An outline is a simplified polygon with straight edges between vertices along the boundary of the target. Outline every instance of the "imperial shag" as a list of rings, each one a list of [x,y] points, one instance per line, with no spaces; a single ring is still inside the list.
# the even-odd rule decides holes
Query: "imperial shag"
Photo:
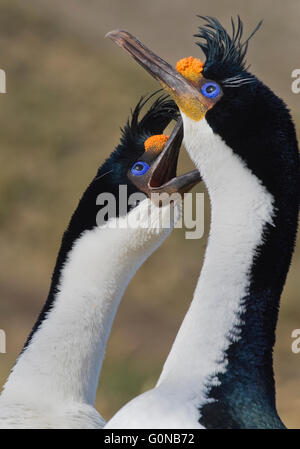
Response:
[[[273,364],[272,357],[280,298],[290,263],[296,236],[299,202],[299,158],[295,129],[287,106],[268,87],[246,68],[245,59],[249,38],[242,41],[243,25],[239,17],[237,24],[232,21],[232,33],[228,33],[217,19],[202,17],[205,22],[196,36],[200,39],[199,45],[206,56],[205,63],[191,57],[179,61],[176,70],[149,50],[126,31],[109,32],[109,37],[126,50],[149,72],[154,76],[173,97],[180,109],[184,127],[184,142],[207,187],[211,203],[211,228],[204,263],[190,308],[182,324],[156,387],[128,404],[113,418],[107,427],[190,428],[284,428],[276,409]]]
[[[164,240],[172,230],[172,222],[160,221],[161,217],[170,213],[170,209],[180,209],[179,198],[177,203],[154,204],[150,209],[150,194],[154,192],[186,192],[200,180],[198,170],[176,178],[176,169],[179,150],[182,139],[182,123],[176,125],[170,137],[161,134],[170,121],[177,118],[178,110],[174,102],[161,97],[155,101],[146,114],[140,119],[140,110],[148,100],[141,100],[133,112],[131,120],[125,126],[120,144],[101,167],[83,195],[64,234],[53,275],[48,299],[6,383],[0,399],[0,428],[102,428],[105,422],[93,406],[106,345],[116,311],[127,284],[144,261]],[[96,203],[99,193],[110,193],[117,201],[116,215],[96,226],[96,219],[99,208]],[[145,193],[138,203],[120,204],[119,185],[127,186],[126,200],[133,194]]]

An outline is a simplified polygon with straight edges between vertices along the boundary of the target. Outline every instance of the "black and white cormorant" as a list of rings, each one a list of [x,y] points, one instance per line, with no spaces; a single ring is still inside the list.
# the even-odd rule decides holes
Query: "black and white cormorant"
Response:
[[[115,314],[125,289],[136,271],[152,252],[162,243],[172,230],[174,214],[168,222],[169,211],[180,213],[180,194],[177,202],[168,203],[164,201],[161,207],[150,200],[150,193],[178,192],[182,193],[188,190],[200,180],[198,170],[176,177],[177,160],[182,138],[182,123],[176,125],[170,137],[161,134],[170,121],[177,118],[178,110],[174,102],[161,96],[153,104],[145,115],[140,119],[140,111],[148,100],[141,100],[133,112],[131,120],[127,122],[119,145],[101,167],[83,195],[64,234],[53,275],[48,299],[4,387],[0,400],[0,428],[102,428],[105,422],[93,406],[107,341]],[[116,215],[96,226],[96,217],[99,212],[98,195],[105,192],[117,200]],[[125,203],[121,204],[118,186],[126,186]],[[133,199],[132,194],[138,194],[137,204]],[[131,198],[131,206],[126,202]]]
[[[108,428],[128,427],[169,428],[284,428],[276,409],[272,354],[280,299],[293,252],[297,227],[299,203],[299,155],[294,125],[286,105],[262,82],[246,68],[245,59],[249,39],[242,40],[243,26],[239,17],[237,24],[232,21],[232,33],[228,33],[216,18],[202,17],[205,21],[197,37],[206,58],[205,64],[196,58],[190,57],[179,61],[176,70],[144,46],[128,32],[119,30],[109,33],[109,37],[126,50],[172,95],[180,109],[184,127],[184,142],[207,187],[211,203],[211,218],[210,233],[203,266],[190,308],[185,317],[155,388],[127,404],[108,424]]]

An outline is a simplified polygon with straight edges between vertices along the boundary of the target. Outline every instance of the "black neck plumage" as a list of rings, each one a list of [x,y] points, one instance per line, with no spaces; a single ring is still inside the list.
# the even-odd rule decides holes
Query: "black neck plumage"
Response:
[[[59,250],[52,276],[50,287],[47,299],[24,346],[23,351],[29,344],[33,336],[40,325],[45,319],[48,313],[53,306],[59,286],[62,269],[67,259],[69,253],[72,248],[74,243],[80,236],[83,232],[94,228],[97,224],[96,219],[98,211],[103,206],[97,206],[96,200],[98,195],[102,192],[111,192],[116,200],[116,214],[119,215],[119,184],[110,180],[107,166],[109,161],[99,169],[96,176],[86,190],[80,200],[78,205],[73,214],[66,230],[63,235],[60,250]],[[135,188],[129,183],[127,192],[129,196]],[[122,212],[127,214],[127,209]]]
[[[249,291],[243,301],[244,311],[240,317],[241,323],[237,340],[233,338],[227,353],[228,366],[225,373],[218,376],[221,385],[212,387],[208,397],[214,401],[207,404],[201,409],[201,423],[207,428],[278,428],[284,427],[276,411],[275,396],[275,386],[273,368],[273,349],[275,342],[275,334],[281,295],[289,268],[295,243],[298,220],[300,183],[298,150],[294,127],[291,120],[287,125],[285,141],[272,148],[274,160],[262,159],[259,153],[261,146],[252,144],[253,150],[247,164],[251,170],[263,183],[274,199],[274,216],[273,225],[266,225],[261,245],[258,249],[252,265]]]

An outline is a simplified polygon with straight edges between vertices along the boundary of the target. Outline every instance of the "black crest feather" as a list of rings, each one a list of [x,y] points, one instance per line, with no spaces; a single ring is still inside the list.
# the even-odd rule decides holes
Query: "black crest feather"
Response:
[[[179,115],[178,109],[174,101],[170,99],[167,95],[161,95],[156,99],[140,120],[141,111],[157,93],[156,91],[152,94],[141,98],[132,112],[131,117],[127,122],[125,126],[122,130],[122,144],[129,146],[134,143],[136,144],[140,139],[144,139],[155,134],[161,134],[172,119],[177,120]]]
[[[153,101],[146,112],[142,114],[142,111],[159,91],[157,91],[152,94],[147,96],[141,97],[135,108],[131,111],[131,115],[123,128],[121,128],[122,135],[119,144],[99,169],[95,180],[101,179],[105,176],[115,184],[128,182],[126,175],[130,165],[136,160],[145,152],[144,143],[147,138],[153,135],[162,134],[164,130],[173,119],[177,120],[179,116],[179,111],[174,101],[169,98],[168,95],[161,95]]]
[[[231,18],[232,31],[230,35],[215,17],[197,16],[206,21],[204,25],[199,27],[199,33],[194,35],[205,42],[197,42],[197,45],[200,46],[206,57],[205,68],[208,68],[214,64],[222,63],[223,64],[237,67],[238,66],[240,70],[244,70],[246,62],[245,58],[247,51],[249,41],[260,27],[263,21],[260,21],[248,38],[242,41],[243,35],[243,23],[239,16],[237,16],[237,23]]]

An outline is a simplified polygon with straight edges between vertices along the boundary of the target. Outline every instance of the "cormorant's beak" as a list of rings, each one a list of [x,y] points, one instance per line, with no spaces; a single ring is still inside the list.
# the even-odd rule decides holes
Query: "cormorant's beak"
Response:
[[[159,155],[152,164],[149,170],[149,177],[147,185],[148,194],[155,193],[167,193],[170,195],[173,193],[178,193],[182,194],[192,189],[195,185],[201,181],[201,177],[199,171],[195,170],[180,176],[176,176],[177,166],[179,153],[183,138],[183,125],[180,117],[177,123],[163,149]]]
[[[200,90],[194,85],[186,79],[169,64],[152,52],[127,31],[121,30],[114,30],[105,35],[113,40],[116,44],[123,48],[144,68],[155,78],[170,95],[174,100],[180,109],[189,117],[197,121],[202,119],[206,113],[214,104],[211,100],[201,94]],[[205,77],[202,82],[206,82]]]

